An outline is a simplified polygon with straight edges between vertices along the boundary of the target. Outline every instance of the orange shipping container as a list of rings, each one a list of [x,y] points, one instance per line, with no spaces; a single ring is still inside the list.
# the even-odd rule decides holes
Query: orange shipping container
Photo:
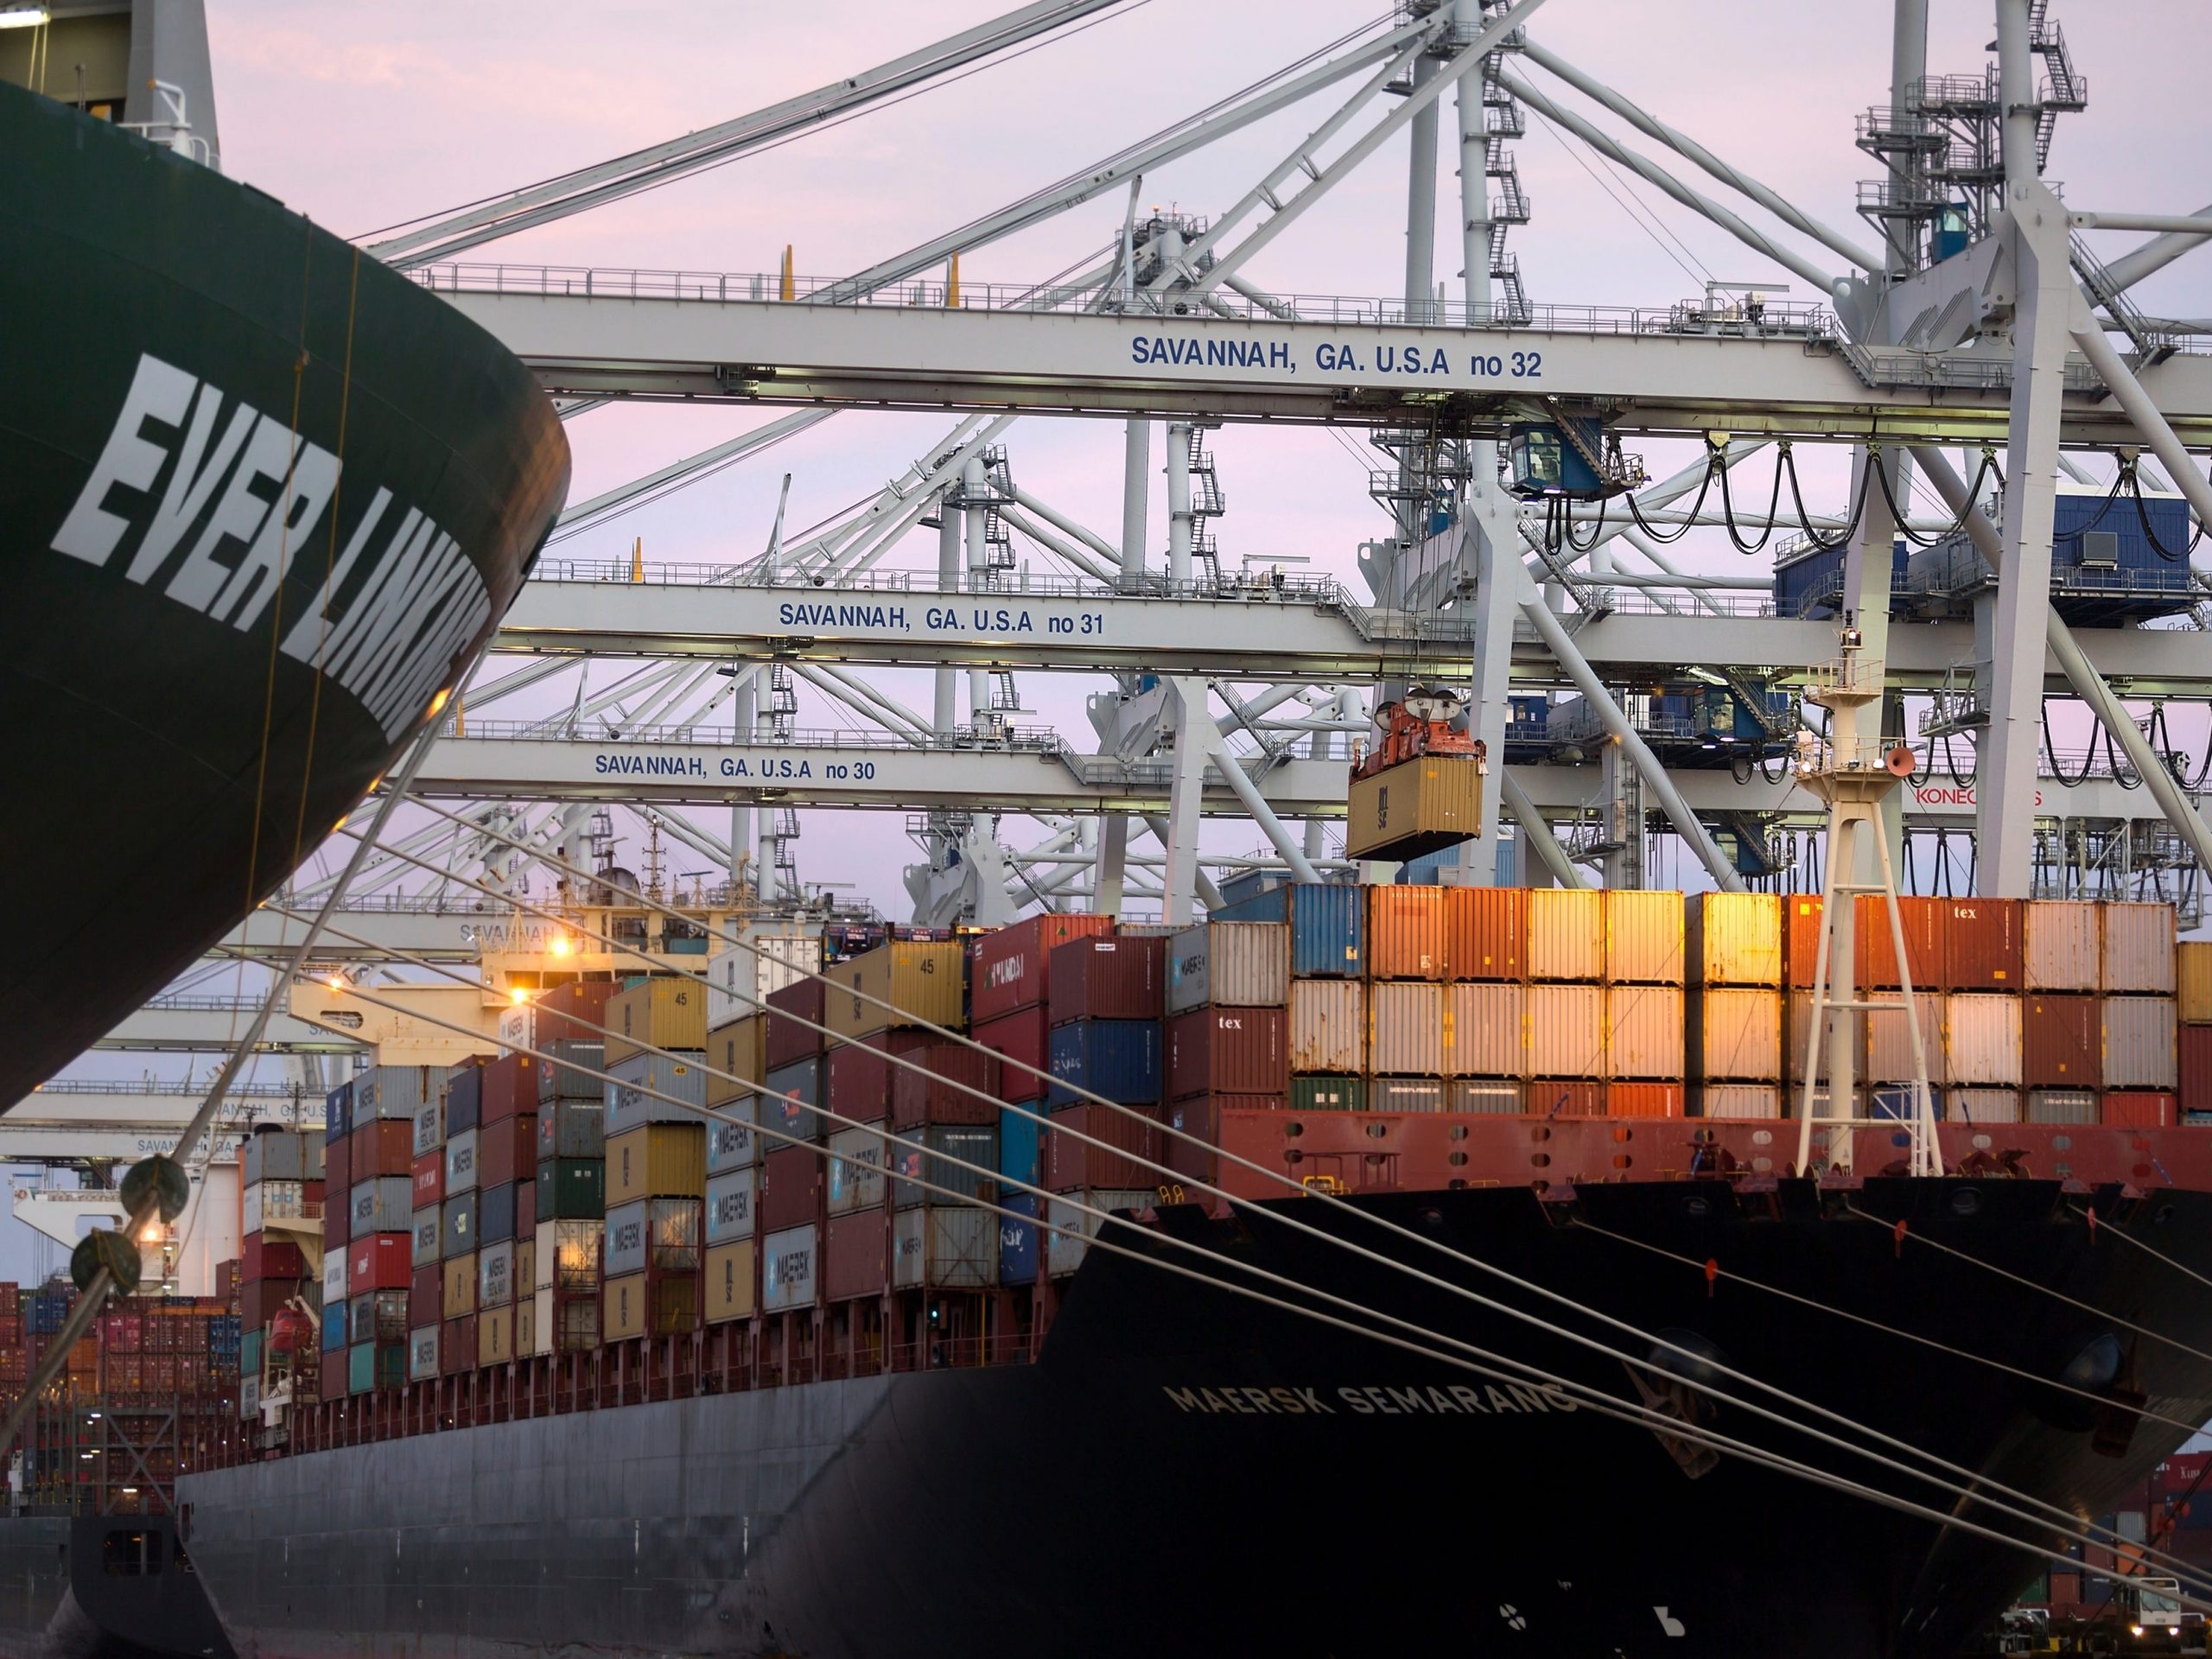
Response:
[[[1627,1080],[1679,1080],[1684,1076],[1684,1014],[1682,991],[1672,986],[1615,984],[1606,987],[1606,1077]]]
[[[1780,895],[1758,893],[1707,893],[1686,897],[1684,944],[1689,980],[1711,985],[1777,987],[1782,985],[1783,900]]]
[[[2024,904],[2017,899],[1979,899],[1972,900],[1936,901],[1936,923],[1944,945],[1944,978],[1941,988],[1961,991],[2018,991],[2024,982]]]
[[[1439,886],[1376,886],[1366,888],[1366,953],[1370,977],[1378,981],[1404,980],[1441,981],[1447,977],[1447,890]]]
[[[1447,966],[1451,978],[1459,981],[1518,981],[1526,972],[1529,890],[1518,887],[1452,887],[1441,889],[1446,896]]]
[[[1471,982],[1452,985],[1445,991],[1445,1015],[1449,1039],[1446,1056],[1452,1076],[1516,1079],[1526,1075],[1526,988],[1516,983]]]
[[[1613,888],[1603,890],[1605,976],[1614,982],[1680,985],[1684,975],[1684,917],[1682,896],[1677,892]]]
[[[1688,1075],[1695,1078],[1773,1082],[1782,1077],[1782,992],[1758,986],[1693,985],[1686,1000]]]
[[[1913,988],[1941,989],[1948,972],[1945,923],[1948,912],[1948,901],[1901,895],[1897,901]],[[1855,913],[1856,984],[1859,989],[1899,989],[1902,983],[1885,899],[1877,894],[1859,897]],[[1805,984],[1813,983],[1808,973]]]
[[[1536,984],[1527,988],[1528,1066],[1531,1077],[1563,1079],[1602,1079],[1605,1075],[1603,987],[1579,984]]]

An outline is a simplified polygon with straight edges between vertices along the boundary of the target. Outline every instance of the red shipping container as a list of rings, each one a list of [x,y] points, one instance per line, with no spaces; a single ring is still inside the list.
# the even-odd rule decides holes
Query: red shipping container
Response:
[[[287,1239],[257,1232],[246,1235],[242,1242],[242,1276],[250,1280],[297,1280],[307,1275],[306,1262],[299,1246]]]
[[[1901,895],[1897,902],[1914,988],[1943,989],[1948,979],[1950,901]],[[1856,987],[1860,989],[1897,989],[1902,986],[1885,900],[1877,894],[1859,897],[1856,915]],[[2017,986],[2018,938],[2015,920],[2013,984]],[[1808,965],[1806,986],[1812,984]]]
[[[2179,1107],[2185,1112],[2212,1112],[2212,1026],[2183,1025],[2178,1027],[2178,1065]]]
[[[2208,1467],[2212,1465],[2212,1452],[2171,1455],[2156,1467],[2152,1477],[2152,1491],[2158,1497],[2175,1497],[2199,1494],[2212,1495],[2212,1474],[2208,1474]]]
[[[1684,1086],[1678,1083],[1638,1082],[1615,1082],[1607,1085],[1606,1116],[1616,1117],[1643,1118],[1682,1118],[1685,1115]]]
[[[823,1254],[823,1286],[825,1300],[835,1301],[880,1295],[889,1286],[890,1211],[876,1208],[831,1218],[827,1223]]]
[[[105,1314],[99,1321],[101,1342],[104,1352],[113,1354],[137,1354],[141,1349],[144,1322],[140,1315],[133,1313]]]
[[[412,1207],[418,1210],[442,1201],[444,1196],[444,1153],[442,1148],[424,1154],[415,1160],[412,1173]]]
[[[759,1194],[756,1233],[761,1235],[820,1223],[826,1194],[823,1176],[825,1161],[810,1145],[784,1147],[765,1153]]]
[[[410,1329],[424,1328],[440,1323],[442,1316],[442,1264],[434,1263],[412,1270],[408,1292],[408,1322]]]
[[[881,1031],[857,1042],[842,1042],[831,1046],[827,1057],[827,1107],[830,1111],[859,1122],[871,1122],[889,1116],[892,1083],[895,1071],[889,1057],[917,1055],[930,1041],[928,1033],[907,1028]]]
[[[800,981],[770,993],[766,999],[767,1023],[765,1042],[765,1068],[770,1070],[823,1052],[825,1039],[822,1032],[798,1022],[802,1018],[817,1027],[824,1023],[824,982],[818,979]],[[779,1015],[797,1015],[797,1019]]]
[[[1118,1109],[1080,1104],[1052,1113],[1045,1132],[1045,1185],[1055,1192],[1072,1192],[1088,1188],[1122,1189],[1153,1188],[1166,1178],[1157,1108],[1125,1108]],[[1075,1139],[1076,1134],[1090,1135],[1103,1147]]]
[[[1206,1094],[1173,1101],[1165,1110],[1162,1139],[1164,1160],[1174,1175],[1185,1181],[1218,1185],[1217,1150],[1224,1113],[1287,1110],[1287,1096],[1250,1094]],[[1190,1202],[1209,1202],[1206,1195],[1194,1191],[1185,1195]]]
[[[1585,1080],[1536,1080],[1526,1084],[1524,1100],[1529,1114],[1541,1117],[1592,1117],[1607,1116],[1607,1084]]]
[[[1165,1030],[1166,1089],[1172,1097],[1210,1094],[1281,1095],[1288,1090],[1287,1009],[1206,1006],[1166,1020]]]
[[[978,1041],[1001,1056],[1001,1098],[1014,1105],[1043,1098],[1046,1090],[1049,1067],[1049,1010],[1041,1006],[976,1026],[970,1034]]]
[[[342,1199],[326,1204],[321,1219],[321,1235],[326,1250],[343,1249],[350,1240],[351,1202]],[[344,1192],[334,1185],[330,1188],[334,1192]]]
[[[1147,1020],[1161,1018],[1165,1002],[1166,938],[1121,936],[1080,938],[1056,946],[1051,953],[1047,1001],[1052,1026],[1082,1018]]]
[[[480,1185],[484,1188],[503,1185],[525,1177],[534,1177],[537,1158],[537,1139],[535,1101],[529,1114],[512,1114],[495,1122],[486,1119],[480,1132],[478,1163]]]
[[[321,1367],[317,1394],[322,1402],[340,1402],[347,1397],[349,1390],[348,1366],[334,1362],[344,1356],[340,1354],[334,1357],[334,1363]]]
[[[517,1240],[534,1240],[537,1218],[535,1203],[535,1178],[516,1181]]]
[[[480,1125],[488,1131],[493,1123],[512,1119],[519,1113],[535,1114],[539,1094],[538,1061],[528,1056],[512,1053],[491,1060],[482,1070]],[[537,1032],[531,1046],[543,1047],[543,1035]]]
[[[2113,1091],[2103,1096],[2101,1121],[2104,1125],[2145,1128],[2173,1127],[2177,1122],[2176,1095],[2161,1091]]]
[[[978,1024],[1047,1002],[1052,954],[1058,946],[1075,939],[1111,935],[1114,919],[1102,915],[1046,913],[1020,921],[979,938],[970,973],[970,1018]]]
[[[477,1316],[474,1313],[443,1321],[440,1342],[440,1370],[442,1375],[454,1376],[475,1370],[477,1363]]]
[[[1789,988],[1810,989],[1815,982],[1816,956],[1823,919],[1823,898],[1817,894],[1785,895],[1783,903],[1784,974]]]
[[[411,1274],[410,1261],[412,1237],[410,1233],[379,1233],[353,1241],[348,1249],[347,1295],[356,1296],[372,1290],[404,1290],[410,1288]]]
[[[622,987],[613,980],[572,981],[538,994],[532,1018],[534,1046],[542,1049],[547,1042],[561,1038],[594,1041],[601,1039],[607,1005]]]
[[[1527,890],[1517,887],[1446,887],[1446,968],[1454,981],[1516,981],[1524,977],[1527,939]]]
[[[350,1136],[350,1173],[352,1185],[382,1176],[411,1176],[413,1159],[413,1126],[410,1119],[377,1119],[356,1128]]]
[[[893,1128],[902,1130],[930,1124],[989,1125],[998,1122],[1001,1065],[997,1056],[957,1045],[935,1043],[922,1050],[918,1056],[927,1072],[899,1068],[891,1079]]]
[[[2024,986],[2024,908],[2020,899],[1977,899],[1967,900],[1926,900],[1939,915],[1936,925],[1943,939],[1946,990],[2022,990]]]
[[[300,1294],[302,1282],[296,1279],[248,1280],[241,1282],[238,1299],[242,1330],[264,1329],[289,1300]]]
[[[2098,997],[2088,995],[2035,995],[2025,998],[2021,1020],[2023,1081],[2027,1088],[2096,1089],[2101,1084],[2103,1037]]]
[[[340,1193],[349,1192],[353,1184],[351,1173],[351,1141],[350,1136],[326,1144],[324,1180],[327,1191]]]

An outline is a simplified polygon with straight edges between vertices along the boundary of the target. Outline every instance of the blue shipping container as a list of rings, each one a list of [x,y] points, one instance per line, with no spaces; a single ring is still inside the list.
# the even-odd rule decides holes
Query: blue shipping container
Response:
[[[1035,1118],[1002,1108],[1000,1113],[998,1173],[1002,1179],[1040,1185],[1043,1126]]]
[[[1034,1193],[1005,1197],[1001,1201],[1003,1210],[1013,1213],[1002,1214],[999,1224],[999,1282],[1002,1287],[1034,1284],[1039,1268],[1039,1230],[1035,1224],[1039,1198]]]
[[[1295,977],[1361,978],[1364,972],[1364,888],[1352,884],[1291,884],[1209,913],[1210,921],[1288,922],[1291,929],[1291,974]]]
[[[353,1087],[350,1080],[326,1094],[326,1144],[333,1144],[346,1137],[352,1128],[352,1107]]]
[[[1909,1085],[1876,1087],[1870,1094],[1871,1116],[1903,1122],[1910,1120],[1912,1115],[1911,1090]],[[1931,1085],[1929,1091],[1934,1115],[1940,1121],[1945,1116],[1942,1090]]]
[[[1054,1027],[1050,1035],[1049,1068],[1057,1082],[1047,1089],[1047,1104],[1053,1107],[1077,1103],[1079,1098],[1060,1084],[1074,1084],[1107,1099],[1126,1104],[1154,1103],[1162,1098],[1161,1031],[1159,1020],[1084,1020]]]
[[[321,1349],[327,1353],[347,1347],[349,1305],[343,1303],[334,1303],[322,1308],[321,1320]]]

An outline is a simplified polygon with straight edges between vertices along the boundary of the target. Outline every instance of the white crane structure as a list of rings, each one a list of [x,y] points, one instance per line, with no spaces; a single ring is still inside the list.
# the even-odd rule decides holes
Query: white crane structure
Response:
[[[2044,178],[2059,115],[2083,109],[2088,88],[2046,0],[1993,0],[1996,60],[1973,74],[1929,73],[1926,0],[1894,0],[1891,79],[1852,135],[1878,168],[1850,230],[1789,200],[1692,136],[1697,111],[1655,111],[1544,45],[1545,0],[1421,0],[1004,207],[843,277],[483,263],[485,245],[746,153],[1015,46],[1096,21],[1116,0],[1045,0],[846,80],[668,143],[416,225],[373,246],[521,355],[570,416],[626,401],[782,407],[761,426],[572,506],[412,786],[420,798],[467,803],[484,836],[440,818],[397,845],[498,890],[531,875],[508,837],[583,861],[596,811],[627,808],[764,903],[796,897],[798,814],[834,808],[901,811],[920,854],[905,877],[916,924],[998,923],[1038,905],[1194,918],[1236,877],[1390,880],[1339,852],[1348,762],[1379,702],[1416,676],[1457,684],[1490,757],[1482,835],[1443,860],[1454,880],[1643,884],[1665,841],[1713,887],[1814,886],[1834,797],[1798,760],[1840,632],[1867,698],[1854,745],[1915,744],[1917,766],[1832,887],[1875,886],[1874,841],[1901,874],[1963,849],[1981,894],[2155,893],[2195,906],[2212,850],[2200,793],[2212,763],[2180,752],[2164,716],[2212,700],[2206,583],[2185,549],[2211,513],[2212,370],[2202,321],[2145,317],[2129,290],[2212,235],[2212,217],[2061,203]],[[1513,154],[1531,118],[1735,238],[1758,279],[1618,307],[1547,305],[1522,260],[1534,216]],[[810,428],[884,410],[944,411],[950,429],[872,495],[829,522],[688,566],[569,544]],[[1365,593],[1298,570],[1312,548],[1227,549],[1236,521],[1208,437],[1223,423],[1336,426],[1375,450],[1369,491],[1387,519],[1358,555]],[[1382,298],[1314,295],[1280,279],[1278,242],[1328,191],[1399,142],[1408,159],[1404,271]],[[372,855],[347,898],[346,929],[418,954],[464,958],[503,918],[478,888],[405,894],[408,859]],[[1029,487],[1024,420],[1047,414],[1121,423],[1122,521],[1090,526]],[[1315,111],[1306,134],[1211,218],[1139,208],[1147,189],[1201,148],[1290,109]],[[2061,496],[2107,493],[2113,521],[2181,527],[2135,584],[2087,553],[2055,561]],[[1099,216],[1104,249],[1041,283],[973,280],[977,257],[1058,214]],[[1689,574],[1663,543],[1715,526],[1783,556],[1771,575]],[[1094,676],[1087,733],[1053,729],[1027,715],[1020,677]],[[1551,432],[1594,487],[1517,493],[1514,438]],[[1799,499],[1793,450],[1847,445],[1853,483],[1843,505]],[[1700,458],[1651,483],[1622,440],[1694,442]],[[264,914],[225,942],[230,957],[274,957],[287,927]],[[1249,820],[1263,849],[1230,856],[1201,841],[1204,818]],[[1459,244],[1440,247],[1435,209],[1446,160],[1458,171]],[[205,1013],[155,1007],[125,1022],[113,1046]],[[2092,254],[2085,233],[2146,234],[2118,257]],[[264,1046],[314,1059],[312,1040],[277,1025]],[[1166,538],[1157,542],[1151,479],[1164,463]],[[1847,949],[1832,1000],[1851,1018]],[[321,896],[304,872],[287,905]]]

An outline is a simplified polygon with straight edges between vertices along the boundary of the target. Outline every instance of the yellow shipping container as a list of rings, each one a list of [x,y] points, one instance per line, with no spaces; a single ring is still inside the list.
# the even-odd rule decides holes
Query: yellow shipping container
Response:
[[[2182,1024],[2212,1024],[2212,942],[2183,942],[2177,946],[2179,1001],[2179,1017]]]
[[[642,1336],[645,1333],[647,1302],[645,1274],[640,1273],[608,1280],[605,1284],[601,1332],[603,1341],[612,1341]]]
[[[897,1025],[926,1023],[951,1027],[961,1023],[964,1002],[964,946],[957,941],[938,943],[893,941],[829,969],[824,1022],[837,1037],[862,1038]],[[879,1005],[889,1002],[897,1014]]]
[[[765,1018],[754,1014],[710,1032],[707,1039],[707,1065],[709,1072],[705,1085],[705,1104],[718,1109],[753,1092],[765,1072]],[[715,1072],[727,1073],[747,1082],[733,1082]]]
[[[1346,850],[1349,857],[1405,860],[1440,850],[1482,835],[1482,794],[1484,762],[1472,755],[1433,755],[1406,760],[1351,783],[1347,801]]]
[[[607,1066],[642,1052],[641,1044],[673,1051],[702,1051],[706,1046],[706,988],[688,980],[661,976],[618,994],[607,1005],[604,1062]]]
[[[477,1363],[480,1367],[505,1363],[515,1357],[518,1351],[515,1329],[516,1310],[512,1306],[480,1313],[477,1327]]]
[[[609,1342],[647,1335],[671,1335],[698,1328],[699,1281],[696,1274],[648,1279],[647,1274],[639,1273],[607,1281],[603,1292],[602,1339]]]
[[[1780,894],[1707,893],[1686,895],[1685,960],[1690,982],[1705,985],[1779,988],[1782,984],[1782,912]]]
[[[512,1281],[514,1294],[518,1302],[525,1301],[537,1285],[535,1268],[537,1245],[533,1237],[517,1241],[515,1247]]]
[[[513,1343],[514,1352],[518,1357],[532,1356],[547,1351],[540,1347],[537,1337],[537,1298],[534,1293],[519,1295],[513,1311],[515,1325]]]
[[[1538,982],[1596,982],[1604,976],[1605,892],[1599,889],[1537,888],[1529,891],[1528,911],[1529,938],[1527,958],[1529,979]]]
[[[472,1252],[465,1255],[447,1259],[442,1264],[442,1314],[446,1319],[462,1318],[475,1311],[477,1287],[477,1255]]]
[[[706,1253],[703,1281],[705,1323],[712,1324],[750,1317],[755,1308],[755,1240],[748,1240],[712,1247]]]
[[[1605,977],[1612,982],[1679,985],[1683,980],[1685,917],[1681,895],[1676,892],[1604,888]]]
[[[705,1125],[699,1123],[649,1124],[607,1139],[606,1145],[605,1192],[608,1207],[647,1198],[703,1198],[705,1190]]]

